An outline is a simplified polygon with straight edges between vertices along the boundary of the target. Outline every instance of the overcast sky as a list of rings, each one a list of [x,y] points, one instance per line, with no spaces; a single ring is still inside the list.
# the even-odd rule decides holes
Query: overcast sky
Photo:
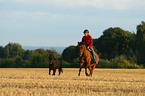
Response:
[[[77,45],[78,40],[80,42],[83,35],[83,30],[88,29],[90,32],[93,38],[99,38],[102,34],[103,31],[111,27],[119,27],[125,30],[136,33],[136,26],[145,20],[145,0],[0,0],[0,45],[5,45],[9,43],[9,42],[18,43],[24,46],[64,46],[66,47],[72,45]]]

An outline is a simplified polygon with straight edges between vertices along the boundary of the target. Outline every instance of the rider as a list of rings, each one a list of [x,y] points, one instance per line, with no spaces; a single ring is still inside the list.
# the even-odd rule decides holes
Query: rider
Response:
[[[89,35],[89,31],[86,29],[87,30],[83,30],[85,31],[83,32],[85,36],[83,36],[82,41],[83,43],[84,41],[87,45],[87,49],[91,52],[93,58],[93,62],[96,63],[97,59],[95,52],[92,46],[93,44],[93,40],[90,34]],[[80,60],[77,62],[82,62]],[[81,58],[81,57],[80,56],[80,58]]]

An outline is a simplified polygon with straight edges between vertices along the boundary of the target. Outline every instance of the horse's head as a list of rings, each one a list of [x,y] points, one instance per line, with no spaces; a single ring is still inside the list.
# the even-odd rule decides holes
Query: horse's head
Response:
[[[78,42],[79,50],[79,55],[81,56],[86,49],[87,51],[86,44],[85,42],[84,42]]]
[[[49,56],[49,64],[53,64],[55,60],[54,61],[54,56],[55,55],[51,54]]]

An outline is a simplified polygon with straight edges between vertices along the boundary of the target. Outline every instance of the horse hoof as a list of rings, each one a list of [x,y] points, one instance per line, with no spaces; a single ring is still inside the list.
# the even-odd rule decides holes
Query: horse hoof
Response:
[[[89,74],[86,74],[86,76],[89,76]]]

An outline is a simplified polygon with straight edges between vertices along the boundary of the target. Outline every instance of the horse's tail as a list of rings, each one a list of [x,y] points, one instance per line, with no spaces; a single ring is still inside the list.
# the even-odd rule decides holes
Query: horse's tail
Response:
[[[97,65],[99,62],[99,55],[96,53],[97,60],[96,63]]]

